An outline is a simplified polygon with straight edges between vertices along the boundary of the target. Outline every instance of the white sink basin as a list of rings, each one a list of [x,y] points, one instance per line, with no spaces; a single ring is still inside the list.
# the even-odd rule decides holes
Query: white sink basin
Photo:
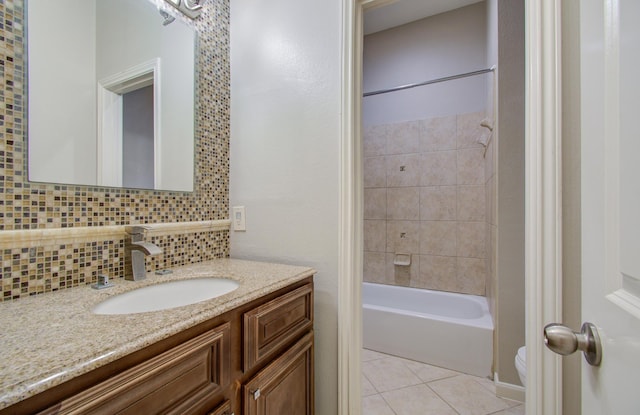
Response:
[[[200,278],[194,279],[165,282],[140,288],[111,297],[95,306],[92,311],[96,314],[108,315],[121,314],[130,314],[163,310],[192,304],[224,295],[238,288],[239,283],[233,280],[220,278]]]

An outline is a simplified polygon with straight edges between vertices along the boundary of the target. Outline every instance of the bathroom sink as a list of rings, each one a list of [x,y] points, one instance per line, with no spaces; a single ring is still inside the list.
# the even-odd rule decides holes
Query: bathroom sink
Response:
[[[93,313],[105,315],[124,314],[130,314],[163,310],[192,304],[224,295],[238,288],[239,283],[233,280],[220,278],[200,278],[185,280],[171,281],[143,287],[111,297],[96,305],[93,309]]]

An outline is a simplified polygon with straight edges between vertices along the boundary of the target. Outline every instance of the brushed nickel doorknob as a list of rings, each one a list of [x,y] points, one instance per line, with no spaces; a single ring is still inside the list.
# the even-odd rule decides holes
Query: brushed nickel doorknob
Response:
[[[591,323],[586,322],[582,325],[581,332],[574,332],[568,327],[558,323],[552,323],[545,326],[544,331],[544,341],[546,346],[554,352],[563,355],[569,355],[579,350],[583,351],[585,358],[590,365],[595,366],[599,366],[602,358],[602,349],[599,335],[595,326]]]

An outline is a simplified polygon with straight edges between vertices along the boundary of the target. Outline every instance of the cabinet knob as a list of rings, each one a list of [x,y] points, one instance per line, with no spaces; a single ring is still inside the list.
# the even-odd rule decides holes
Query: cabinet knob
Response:
[[[255,390],[251,390],[250,392],[253,396],[254,400],[258,400],[261,395],[260,389],[259,388]]]

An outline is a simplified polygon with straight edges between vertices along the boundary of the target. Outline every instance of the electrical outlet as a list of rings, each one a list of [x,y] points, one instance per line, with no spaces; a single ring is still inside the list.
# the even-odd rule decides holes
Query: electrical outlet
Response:
[[[233,217],[232,219],[235,231],[246,231],[246,215],[244,206],[234,206],[233,209]]]

